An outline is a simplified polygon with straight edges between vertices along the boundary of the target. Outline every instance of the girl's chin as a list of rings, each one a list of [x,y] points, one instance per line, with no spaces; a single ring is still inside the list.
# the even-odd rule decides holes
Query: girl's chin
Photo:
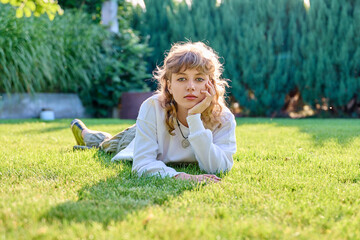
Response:
[[[179,103],[181,104],[178,103],[178,107],[181,108],[188,110],[192,108],[199,103],[197,102],[193,102],[195,103],[181,103],[183,104]]]

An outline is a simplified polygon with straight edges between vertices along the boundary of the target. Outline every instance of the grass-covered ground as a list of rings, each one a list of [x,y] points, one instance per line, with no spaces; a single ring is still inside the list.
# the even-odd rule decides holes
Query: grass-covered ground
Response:
[[[0,121],[0,239],[360,239],[360,120],[311,119],[301,120],[277,119],[238,119],[237,134],[238,149],[233,169],[227,174],[222,176],[223,180],[218,184],[198,185],[173,179],[139,178],[131,172],[131,163],[110,163],[111,156],[94,150],[84,151],[72,151],[75,141],[69,128],[70,120],[59,120],[52,122],[42,122],[38,120],[18,120]],[[131,125],[134,121],[85,119],[85,123],[91,128],[116,133]],[[195,173],[201,173],[195,165],[181,170]]]

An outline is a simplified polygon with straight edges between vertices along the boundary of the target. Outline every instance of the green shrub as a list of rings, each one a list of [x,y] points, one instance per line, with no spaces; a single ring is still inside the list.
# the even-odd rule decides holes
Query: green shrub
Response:
[[[88,90],[92,84],[92,79],[99,77],[104,67],[103,62],[104,57],[101,51],[102,44],[108,36],[107,31],[100,26],[94,25],[86,14],[80,13],[66,12],[63,16],[59,16],[51,22],[46,17],[19,19],[15,18],[14,11],[11,7],[0,5],[0,54],[0,90],[8,93],[17,92],[75,92]]]
[[[171,45],[171,41],[170,40],[173,35],[172,30],[175,26],[170,25],[169,15],[172,15],[172,10],[175,6],[172,0],[165,0],[161,1],[155,0],[146,0],[145,2],[146,6],[149,6],[145,12],[140,7],[136,7],[133,11],[133,20],[132,24],[133,28],[138,30],[143,38],[148,41],[153,50],[149,59],[149,67],[148,71],[151,72],[154,70],[157,65],[160,65],[164,57],[164,51],[169,49]]]
[[[128,91],[146,91],[150,90],[147,86],[145,80],[150,78],[152,76],[146,73],[147,64],[144,58],[149,54],[150,50],[147,45],[139,42],[140,41],[137,35],[130,29],[122,29],[119,34],[113,34],[108,45],[104,48],[106,55],[104,62],[105,67],[100,77],[93,80],[91,91],[82,94],[82,98],[86,104],[92,107],[89,110],[91,114],[97,117],[111,117],[113,108],[118,106],[122,93]]]
[[[58,0],[58,3],[62,8],[67,9],[80,9],[84,10],[89,13],[100,13],[102,4],[105,1],[103,0],[84,0],[80,1],[76,0]]]
[[[150,51],[146,43],[141,43],[137,35],[129,26],[128,20],[131,13],[131,4],[123,0],[118,0],[118,15],[119,33],[115,34],[111,33],[108,39],[102,45],[102,52],[104,56],[103,63],[103,69],[100,77],[93,79],[92,86],[88,92],[81,92],[81,97],[86,105],[89,106],[88,110],[91,115],[98,117],[109,117],[113,115],[113,109],[118,107],[119,101],[123,92],[128,91],[149,91],[148,84],[144,81],[152,76],[150,74],[146,74],[147,66],[145,59]],[[58,3],[63,7],[69,9],[83,10],[90,14],[95,23],[99,23],[101,7],[103,0],[88,0],[81,2],[70,0],[63,0]]]
[[[140,31],[142,36],[149,38],[149,45],[155,49],[149,61],[152,67],[161,62],[163,57],[162,52],[170,48],[171,43],[188,39],[195,41],[204,41],[216,50],[223,59],[225,71],[225,77],[231,79],[231,93],[247,111],[249,115],[271,116],[279,112],[284,105],[287,94],[295,89],[299,90],[305,103],[311,105],[314,109],[319,104],[327,104],[340,112],[346,110],[345,104],[356,94],[360,92],[360,16],[360,1],[344,0],[311,1],[311,7],[307,11],[302,0],[224,0],[219,3],[214,0],[193,1],[190,7],[184,1],[180,2],[171,0],[163,1],[145,0],[146,10],[134,9],[134,15],[133,26]]]
[[[300,37],[293,51],[297,56],[294,62],[298,68],[294,78],[296,85],[299,87],[305,101],[312,104],[321,103],[326,99],[328,105],[338,110],[344,109],[344,107],[355,94],[360,92],[360,5],[360,1],[345,0],[347,1],[330,0],[328,1],[311,1],[311,7],[302,20],[299,31]]]
[[[142,44],[137,36],[128,26],[126,19],[122,19],[120,23],[121,27],[119,34],[112,34],[92,19],[91,15],[81,11],[66,10],[64,15],[56,17],[53,22],[44,17],[20,19],[15,18],[14,9],[0,4],[0,44],[0,92],[12,93],[17,92],[72,92],[79,93],[90,114],[101,117],[109,117],[113,108],[118,106],[120,97],[123,91],[136,90],[148,90],[145,79],[151,77],[146,72],[146,63],[143,58],[151,51],[146,44]]]

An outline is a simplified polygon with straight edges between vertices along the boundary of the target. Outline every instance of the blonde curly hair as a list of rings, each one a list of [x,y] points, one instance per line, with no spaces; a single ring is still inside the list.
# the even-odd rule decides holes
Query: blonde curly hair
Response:
[[[221,78],[223,70],[222,65],[219,61],[219,57],[213,49],[201,42],[187,42],[183,43],[178,43],[174,44],[166,55],[162,66],[158,67],[153,73],[154,77],[158,82],[158,89],[157,93],[160,95],[160,99],[162,106],[166,111],[166,115],[165,119],[169,134],[174,135],[173,132],[175,128],[174,126],[177,116],[177,104],[174,99],[168,88],[168,81],[171,81],[171,75],[187,69],[195,69],[208,75],[210,80],[214,85],[216,94],[209,107],[201,114],[201,118],[204,124],[205,128],[213,130],[218,126],[221,126],[221,115],[224,107],[226,106],[224,97],[225,93],[225,87],[229,85],[226,80]]]

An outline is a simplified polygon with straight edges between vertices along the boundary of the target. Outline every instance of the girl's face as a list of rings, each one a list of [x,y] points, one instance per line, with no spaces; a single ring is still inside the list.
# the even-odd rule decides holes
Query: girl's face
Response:
[[[168,90],[172,95],[178,106],[178,108],[182,108],[187,110],[193,107],[204,99],[206,95],[203,93],[201,93],[201,90],[206,90],[205,84],[209,81],[210,77],[204,73],[199,71],[196,69],[187,69],[171,75],[171,79],[168,83]]]

